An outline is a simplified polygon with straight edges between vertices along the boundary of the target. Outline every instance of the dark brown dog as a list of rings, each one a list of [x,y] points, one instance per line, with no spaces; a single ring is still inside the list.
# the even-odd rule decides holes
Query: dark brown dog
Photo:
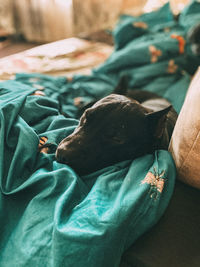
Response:
[[[118,94],[112,94],[98,101],[84,112],[80,119],[80,123],[72,134],[64,139],[59,145],[56,152],[56,158],[58,162],[70,165],[79,175],[88,174],[97,170],[121,161],[129,159],[134,159],[148,153],[151,153],[157,149],[167,149],[169,144],[170,138],[177,118],[177,114],[168,101],[152,93],[138,90],[129,90],[126,96]],[[119,86],[116,91],[121,94]],[[123,88],[121,93],[124,93]]]

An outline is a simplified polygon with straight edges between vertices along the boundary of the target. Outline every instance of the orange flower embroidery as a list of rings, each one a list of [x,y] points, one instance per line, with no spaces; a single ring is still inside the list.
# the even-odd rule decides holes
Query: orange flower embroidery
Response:
[[[48,138],[44,136],[42,137],[40,137],[39,143],[39,147],[43,146],[48,140]]]
[[[29,82],[34,83],[39,81],[39,78],[33,77],[35,78],[29,78]]]
[[[141,184],[145,184],[145,183],[149,184],[155,188],[158,192],[162,193],[164,187],[165,179],[163,176],[164,176],[165,172],[166,171],[162,171],[159,175],[159,172],[158,174],[155,168],[154,169],[154,173],[150,172],[148,172],[144,179],[141,182]]]
[[[144,22],[140,21],[138,22],[134,22],[133,25],[134,27],[146,29],[148,28],[148,25]]]
[[[73,76],[68,76],[67,79],[68,83],[69,82],[73,81]]]
[[[49,148],[46,146],[45,145],[48,140],[48,138],[44,136],[42,137],[40,137],[38,148],[40,153],[48,153]]]
[[[175,73],[178,67],[178,65],[176,65],[174,60],[170,59],[172,60],[169,60],[167,72],[170,73]]]
[[[185,41],[185,39],[181,36],[176,34],[172,34],[171,37],[171,38],[176,39],[177,39],[179,48],[179,53],[182,54],[184,53]]]
[[[158,61],[158,57],[162,55],[162,51],[156,48],[155,46],[151,45],[149,47],[149,51],[151,55],[151,62],[154,63]]]
[[[74,98],[74,105],[78,107],[82,105],[83,104],[83,100],[82,97],[78,97]]]
[[[44,147],[40,149],[40,153],[43,153],[47,154],[49,151],[49,147]]]
[[[33,88],[34,87],[39,90],[44,90],[45,88],[45,87],[39,84],[35,84],[37,83],[33,84]]]
[[[170,32],[170,28],[169,27],[165,27],[164,30],[164,32]]]
[[[39,90],[35,91],[32,95],[41,96],[45,96],[45,93]]]

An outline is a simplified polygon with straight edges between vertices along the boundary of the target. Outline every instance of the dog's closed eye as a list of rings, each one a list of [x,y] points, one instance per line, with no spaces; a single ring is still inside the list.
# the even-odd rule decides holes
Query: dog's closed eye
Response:
[[[124,144],[125,143],[125,139],[118,136],[114,136],[110,139],[114,142],[112,143],[119,144]]]
[[[112,143],[113,144],[124,144],[125,142],[125,138],[123,133],[118,130],[120,129],[113,128],[111,129],[110,130],[110,131],[104,134],[104,139]]]

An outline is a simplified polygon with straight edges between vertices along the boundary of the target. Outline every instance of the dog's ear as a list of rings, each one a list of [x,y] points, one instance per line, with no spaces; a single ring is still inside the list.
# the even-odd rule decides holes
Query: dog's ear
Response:
[[[148,121],[149,126],[154,137],[159,138],[162,136],[165,127],[165,123],[167,116],[167,115],[170,110],[172,106],[170,105],[165,108],[154,112],[147,113],[146,116],[146,117]]]
[[[128,88],[128,77],[127,75],[123,75],[120,79],[119,82],[113,92],[115,94],[126,95]]]

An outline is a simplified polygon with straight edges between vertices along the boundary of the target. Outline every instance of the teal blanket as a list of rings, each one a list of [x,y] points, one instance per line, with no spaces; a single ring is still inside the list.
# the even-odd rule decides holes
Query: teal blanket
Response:
[[[132,161],[124,161],[86,176],[79,177],[69,166],[55,162],[55,151],[59,142],[73,131],[78,122],[77,107],[77,99],[87,102],[98,99],[112,92],[121,75],[128,74],[130,88],[140,88],[156,92],[170,99],[179,113],[190,81],[190,76],[198,65],[199,59],[192,54],[188,43],[181,54],[178,41],[167,35],[165,43],[163,29],[170,26],[170,30],[176,29],[177,33],[185,38],[188,26],[183,23],[187,20],[181,18],[180,23],[174,22],[167,5],[155,14],[151,13],[138,19],[144,22],[141,30],[134,26],[134,32],[127,31],[136,19],[128,16],[124,16],[114,32],[116,49],[109,59],[89,76],[75,76],[71,82],[63,77],[53,77],[37,74],[17,74],[15,81],[7,81],[0,84],[0,185],[1,189],[0,200],[0,266],[4,267],[19,266],[57,267],[66,266],[93,266],[97,267],[108,266],[118,266],[123,252],[138,238],[158,221],[164,212],[170,200],[173,191],[176,174],[174,163],[169,152],[160,150]],[[186,18],[195,12],[200,4],[193,2],[182,14]],[[42,136],[47,139],[47,151],[38,151],[38,146]],[[38,88],[45,93],[39,95],[34,94]],[[144,25],[152,23],[152,32]],[[188,68],[188,58],[194,59],[191,64]],[[154,48],[149,48],[150,39]]]
[[[70,167],[56,162],[54,154],[56,146],[63,137],[71,133],[77,124],[77,120],[65,117],[59,113],[59,107],[58,102],[48,97],[31,95],[36,90],[21,83],[11,81],[0,84],[1,100],[1,108],[0,115],[1,127],[0,138],[1,142],[0,151],[0,180],[1,184],[0,215],[1,236],[0,243],[0,266],[85,266],[117,266],[124,250],[128,247],[145,231],[157,222],[167,206],[173,190],[175,177],[175,167],[170,154],[166,151],[158,151],[154,154],[145,156],[132,161],[125,161],[80,178]],[[38,153],[39,138],[42,136],[48,137],[49,147],[49,153]]]

